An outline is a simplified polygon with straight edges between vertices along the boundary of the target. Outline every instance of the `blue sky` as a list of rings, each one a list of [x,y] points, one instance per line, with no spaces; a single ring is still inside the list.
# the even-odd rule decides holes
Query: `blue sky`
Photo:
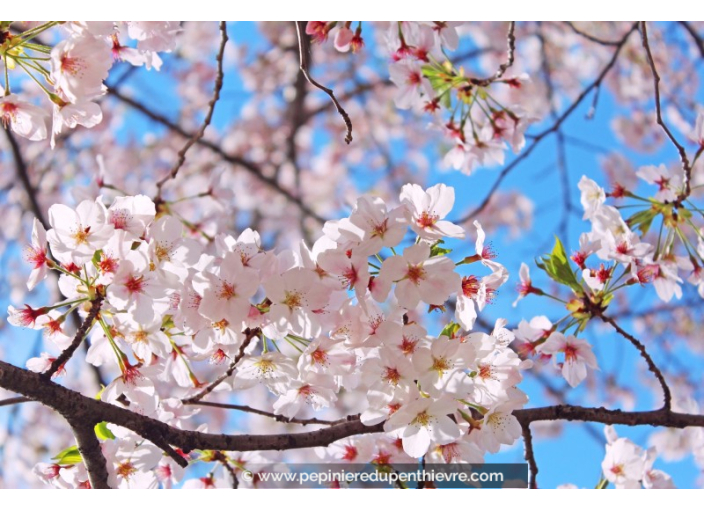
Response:
[[[545,282],[532,260],[552,248],[553,236],[561,220],[562,190],[557,170],[555,137],[550,137],[508,176],[502,184],[501,190],[520,190],[535,202],[534,228],[518,239],[510,238],[503,229],[491,237],[501,262],[510,270],[511,278],[501,291],[495,303],[486,309],[483,317],[491,324],[497,317],[506,317],[511,325],[540,314],[557,320],[564,313],[549,300],[530,296],[513,309],[520,262],[527,262],[538,285]],[[593,487],[599,478],[604,449],[603,426],[564,423],[564,433],[557,439],[535,439],[536,458],[540,466],[539,485],[546,488],[570,482],[582,487]],[[645,156],[626,149],[614,135],[609,123],[618,109],[607,89],[603,90],[594,119],[585,119],[591,104],[591,96],[564,123],[564,132],[577,139],[597,147],[624,153],[634,165],[670,163],[677,157],[671,146],[666,145],[659,152]],[[636,409],[653,409],[652,393],[642,388],[636,367],[642,362],[630,345],[604,328],[597,328],[591,325],[584,335],[592,344],[604,373],[590,374],[598,378],[618,366],[618,380],[631,382],[637,393]],[[434,168],[426,185],[443,182],[456,188],[455,218],[478,203],[498,176],[499,168],[478,170],[470,176],[437,170],[441,167],[438,153],[429,150],[427,155]],[[599,162],[600,152],[569,142],[566,153],[572,203],[580,210],[577,181],[584,174],[604,184]],[[140,96],[153,95],[158,90],[158,98],[152,102],[154,109],[167,113],[177,99],[164,75],[139,71],[130,82],[132,90],[145,87]],[[248,96],[236,74],[230,72],[226,77],[222,103],[216,110],[214,124],[221,127],[244,104]],[[5,331],[0,338],[0,346],[11,353],[11,361],[21,364],[36,348],[36,333],[28,331]],[[690,457],[679,463],[656,462],[656,466],[670,473],[679,487],[694,487],[699,472]],[[243,22],[230,26],[230,37],[238,45],[260,46],[262,42],[254,24]],[[568,225],[569,237],[563,241],[569,253],[577,246],[579,234],[590,229],[589,224],[581,219],[581,214],[570,214]],[[118,140],[126,140],[128,136],[160,131],[141,116],[135,114],[129,117],[128,128],[118,134]],[[532,398],[528,406],[545,405],[544,386],[528,375],[521,388]],[[628,296],[636,308],[647,308],[657,301],[653,289],[637,289]],[[521,442],[497,455],[487,457],[488,462],[523,462],[523,451]],[[700,374],[704,364],[700,357],[676,349],[674,355],[694,374]],[[650,428],[645,427],[633,428],[617,427],[618,432],[645,447]],[[590,399],[582,387],[567,391],[568,403],[584,405],[601,405]],[[474,240],[470,233],[470,242],[452,244],[459,256],[472,254]],[[565,384],[557,370],[544,372],[553,386],[563,388]],[[9,251],[0,259],[3,273],[8,269],[8,259],[16,258],[17,252]],[[320,147],[329,139],[330,133],[318,133],[315,138]],[[395,158],[403,158],[402,147],[394,147],[392,153]],[[0,427],[8,418],[7,410],[0,409]],[[626,320],[620,325],[633,332],[633,325]],[[37,294],[31,304],[41,304],[42,296]],[[7,298],[1,298],[0,305],[5,309],[8,303]],[[536,133],[549,124],[539,125],[533,128]]]

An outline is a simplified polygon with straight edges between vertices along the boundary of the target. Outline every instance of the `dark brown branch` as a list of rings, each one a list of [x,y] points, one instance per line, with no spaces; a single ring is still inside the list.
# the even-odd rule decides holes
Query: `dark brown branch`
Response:
[[[653,411],[643,411],[629,412],[618,410],[610,410],[602,407],[591,408],[569,405],[557,405],[537,408],[518,410],[512,412],[521,423],[530,423],[542,421],[571,421],[592,422],[613,425],[640,426],[645,425],[682,429],[688,427],[704,427],[704,415],[695,415],[673,412],[664,408]]]
[[[0,407],[9,406],[23,403],[31,401],[31,400],[25,397],[15,397],[7,399],[3,400],[0,400]]]
[[[96,298],[91,301],[92,305],[88,314],[76,333],[72,342],[52,363],[48,370],[40,375],[48,379],[58,372],[71,358],[92,327],[93,323],[99,312],[104,298],[100,293]]]
[[[182,403],[187,404],[196,404],[213,391],[213,390],[234,373],[237,365],[245,355],[245,351],[252,340],[254,338],[260,334],[260,330],[256,328],[251,330],[247,329],[245,332],[246,337],[239,349],[238,353],[230,364],[228,370],[196,395],[187,399],[182,400]]]
[[[702,58],[704,58],[704,41],[702,38],[691,25],[688,21],[678,21],[679,24],[686,30],[693,40],[699,51]]]
[[[530,429],[530,425],[527,421],[526,423],[521,423],[523,439],[524,439],[524,457],[529,466],[529,489],[537,489],[537,475],[539,471],[535,457],[532,440],[532,434]]]
[[[28,197],[31,211],[40,223],[47,229],[50,227],[37,200],[36,190],[31,183],[29,178],[28,169],[21,152],[19,144],[11,131],[6,127],[5,133],[10,144],[15,162],[16,173]],[[94,373],[98,384],[102,386],[103,378],[100,368],[91,364],[91,369]],[[71,314],[77,327],[80,327],[80,319],[75,309]]]
[[[230,464],[228,458],[221,452],[215,452],[215,460],[220,463],[223,467],[229,474],[231,478],[231,485],[233,489],[238,489],[239,485],[239,481],[237,475],[235,471]]]
[[[539,133],[534,137],[531,145],[500,172],[499,176],[494,183],[485,197],[480,204],[466,215],[455,221],[457,223],[464,223],[474,218],[484,210],[489,203],[493,195],[506,177],[513,169],[530,155],[535,149],[548,135],[557,131],[565,120],[568,118],[587,96],[591,91],[600,86],[608,73],[614,66],[622,49],[629,37],[638,27],[637,21],[626,34],[625,34],[616,48],[611,58],[599,74],[596,79],[589,84],[580,94],[572,104],[560,115],[552,126]]]
[[[85,425],[106,421],[129,429],[155,444],[165,442],[179,447],[186,453],[196,449],[234,451],[253,451],[280,450],[326,446],[335,441],[355,435],[383,432],[383,424],[367,426],[357,420],[347,422],[304,433],[253,435],[222,435],[177,429],[157,420],[102,401],[87,397],[43,378],[38,374],[8,364],[0,360],[0,387],[22,394],[55,410],[74,423],[82,420]],[[693,415],[673,412],[664,408],[654,411],[632,412],[565,405],[552,406],[514,411],[514,415],[522,425],[540,421],[564,420],[626,425],[630,426],[645,425],[675,428],[704,427],[704,415]]]
[[[648,62],[652,71],[655,97],[655,103],[657,122],[664,131],[678,152],[683,170],[683,179],[685,186],[683,192],[679,195],[677,199],[679,203],[683,202],[691,193],[691,175],[692,169],[684,147],[679,143],[664,121],[661,113],[660,76],[657,70],[652,54],[648,38],[646,21],[640,22],[641,41],[646,53]]]
[[[30,181],[28,172],[28,168],[23,156],[19,145],[14,135],[11,131],[9,125],[3,129],[10,146],[15,162],[16,174],[22,185],[28,198],[32,212],[37,219],[46,228],[50,228],[47,222],[43,212],[37,200],[36,191]]]
[[[576,27],[572,22],[568,21],[563,21],[573,32],[590,41],[604,46],[618,46],[620,41],[613,41],[605,40],[593,35],[587,33]]]
[[[323,91],[329,96],[338,112],[341,116],[346,126],[346,130],[345,143],[350,144],[352,140],[352,123],[350,117],[337,100],[332,89],[327,88],[315,80],[310,74],[308,68],[308,62],[310,50],[310,40],[305,31],[306,25],[306,21],[296,21],[296,28],[299,47],[300,63],[300,70],[310,84]]]
[[[672,398],[671,391],[662,373],[653,360],[642,343],[632,335],[621,328],[615,321],[615,320],[602,314],[598,315],[603,322],[610,324],[618,333],[629,341],[639,352],[641,356],[646,362],[648,369],[652,372],[659,382],[663,392],[664,398],[664,409],[670,410]]]
[[[0,361],[0,387],[22,394],[55,410],[67,419],[76,420],[82,419],[93,425],[103,421],[127,428],[155,444],[167,443],[178,447],[187,453],[196,449],[234,451],[251,451],[282,450],[326,446],[335,441],[355,435],[382,432],[383,424],[366,426],[358,419],[312,431],[297,433],[251,435],[224,435],[181,430],[157,420],[102,401],[87,397],[43,378],[38,374]],[[183,465],[187,462],[182,458]]]
[[[75,438],[77,442],[78,450],[86,467],[92,489],[110,489],[108,482],[109,477],[106,464],[106,460],[102,452],[101,446],[96,436],[93,424],[82,419],[78,418],[69,420]]]
[[[513,65],[515,57],[515,48],[516,44],[515,31],[515,21],[510,21],[507,36],[507,58],[505,62],[501,64],[495,74],[491,77],[478,80],[473,80],[473,83],[481,87],[487,87],[492,83],[502,78],[507,70]]]
[[[220,94],[223,86],[224,76],[223,63],[225,47],[228,40],[226,21],[220,21],[219,28],[221,35],[221,40],[218,52],[216,57],[217,67],[217,72],[212,97],[208,105],[208,110],[199,130],[190,138],[179,152],[177,161],[168,174],[156,183],[157,189],[157,202],[161,199],[162,188],[167,181],[176,177],[178,172],[185,162],[186,154],[191,147],[204,137],[205,131],[211,122],[215,106],[220,98]]]
[[[217,144],[202,138],[195,143],[210,150],[226,162],[244,169],[254,177],[269,186],[299,208],[302,213],[322,223],[327,221],[312,210],[290,191],[282,187],[274,178],[266,176],[258,165],[242,157],[227,153]],[[140,102],[125,95],[117,89],[108,87],[108,94],[133,108],[152,120],[164,126],[173,132],[189,140],[194,134],[189,132],[163,115],[154,111]]]

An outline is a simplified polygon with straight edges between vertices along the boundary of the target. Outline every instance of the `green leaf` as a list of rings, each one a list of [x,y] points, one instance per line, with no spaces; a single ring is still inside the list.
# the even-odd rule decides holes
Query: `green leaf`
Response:
[[[452,322],[448,323],[443,329],[440,334],[440,336],[446,336],[449,338],[453,338],[454,336],[460,328],[459,324]]]
[[[58,454],[57,456],[53,457],[57,464],[62,465],[74,465],[82,462],[82,458],[76,445],[71,447],[67,448]]]
[[[452,249],[444,248],[443,248],[439,245],[444,244],[444,240],[439,240],[439,241],[432,245],[431,248],[430,253],[430,257],[432,257],[446,255],[452,252]]]
[[[95,425],[95,433],[98,438],[102,440],[114,440],[115,438],[114,434],[110,430],[107,426],[107,422],[103,421]]]
[[[638,212],[629,217],[626,222],[632,229],[636,229],[640,230],[641,234],[644,235],[648,232],[653,220],[658,213],[651,208],[649,208]]]
[[[570,287],[578,295],[583,293],[583,289],[577,280],[571,266],[563,245],[559,238],[555,236],[556,241],[553,250],[549,256],[544,256],[541,262],[535,261],[539,268],[544,270],[554,281]]]

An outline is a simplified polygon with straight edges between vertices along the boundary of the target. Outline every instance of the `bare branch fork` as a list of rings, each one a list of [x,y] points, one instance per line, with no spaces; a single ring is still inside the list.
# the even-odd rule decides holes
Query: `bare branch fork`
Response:
[[[260,334],[260,330],[256,328],[254,329],[247,329],[245,332],[245,339],[239,349],[237,354],[231,363],[227,371],[206,387],[200,392],[192,397],[182,400],[182,403],[187,404],[193,404],[197,403],[214,390],[218,386],[233,374],[238,364],[242,359],[244,357],[246,348],[248,347],[252,340]]]
[[[48,379],[60,370],[68,362],[90,330],[95,320],[99,313],[104,297],[99,294],[92,302],[90,310],[88,314],[76,333],[72,342],[51,364],[48,370],[41,375]]]
[[[212,98],[208,104],[208,111],[198,131],[190,138],[179,152],[177,161],[168,174],[156,183],[157,189],[157,202],[161,199],[162,188],[167,181],[176,177],[178,172],[185,162],[186,154],[191,147],[203,138],[206,129],[210,125],[216,104],[219,100],[224,80],[224,73],[223,64],[225,47],[228,40],[226,21],[220,21],[219,28],[221,35],[221,39],[219,48],[216,59],[217,63],[217,71]]]
[[[502,170],[483,200],[477,207],[464,216],[454,222],[459,223],[464,223],[474,218],[484,210],[490,202],[493,196],[509,173],[514,169],[533,152],[538,145],[550,134],[558,131],[563,122],[567,119],[589,94],[593,90],[599,87],[608,73],[614,66],[622,49],[632,33],[637,30],[639,22],[635,22],[627,33],[621,39],[615,49],[610,60],[604,67],[595,80],[590,83],[580,94],[575,100],[557,119],[552,126],[537,134],[534,138],[532,144]]]
[[[661,106],[660,83],[661,79],[656,67],[654,59],[652,54],[647,31],[647,25],[645,21],[640,21],[640,29],[642,45],[646,53],[648,62],[652,72],[654,85],[655,103],[657,122],[662,128],[678,152],[683,170],[683,179],[685,187],[681,194],[677,198],[678,203],[683,202],[691,193],[691,178],[692,168],[685,149],[677,140],[662,118]]]
[[[337,100],[332,89],[325,87],[314,79],[309,72],[309,68],[310,40],[305,32],[306,25],[306,21],[295,21],[299,47],[300,63],[300,70],[310,84],[323,91],[329,96],[338,112],[341,116],[346,126],[346,130],[345,143],[350,144],[352,140],[352,123],[350,117]]]
[[[257,164],[245,158],[224,151],[220,145],[206,139],[201,138],[196,141],[198,145],[207,148],[228,163],[244,169],[251,175],[283,196],[290,202],[296,205],[302,213],[323,223],[327,220],[313,211],[289,190],[281,186],[275,178],[265,175]],[[107,93],[127,105],[133,108],[150,119],[164,126],[173,132],[187,139],[193,138],[194,134],[188,131],[162,114],[156,112],[142,103],[124,94],[116,88],[109,87]]]
[[[515,34],[515,21],[510,21],[507,36],[507,57],[506,61],[499,65],[498,69],[493,76],[482,80],[475,80],[474,83],[481,87],[487,87],[492,83],[502,78],[507,70],[513,65],[515,58],[516,39]]]

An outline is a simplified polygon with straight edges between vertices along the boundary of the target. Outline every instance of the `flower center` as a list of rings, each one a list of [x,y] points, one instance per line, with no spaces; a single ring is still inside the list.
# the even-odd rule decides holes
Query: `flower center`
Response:
[[[427,228],[431,227],[436,224],[439,218],[438,214],[432,214],[428,211],[424,211],[417,220],[417,225],[423,228]]]
[[[467,297],[472,298],[477,296],[480,288],[480,284],[478,280],[473,274],[462,279],[462,290],[463,294]]]
[[[69,57],[68,55],[64,55],[61,59],[61,70],[66,73],[72,75],[76,75],[81,71],[84,66],[82,60],[74,57]]]
[[[413,284],[418,285],[420,281],[424,279],[427,272],[424,270],[422,265],[409,265],[407,272],[407,277]]]
[[[445,371],[450,369],[452,365],[448,359],[444,357],[437,358],[433,357],[433,362],[432,369],[438,372],[439,375],[442,375]]]
[[[144,276],[135,277],[133,274],[125,283],[124,285],[131,294],[142,293],[144,289]]]
[[[311,355],[312,360],[314,364],[322,365],[326,365],[328,361],[328,357],[327,352],[319,348],[317,348]]]
[[[426,412],[428,411],[423,411],[418,413],[411,423],[413,425],[419,425],[424,427],[428,427],[432,421],[433,417]]]
[[[392,385],[396,386],[400,380],[401,376],[397,368],[393,367],[385,367],[384,375],[383,376],[383,380],[387,382]]]
[[[77,245],[83,244],[87,244],[88,239],[90,235],[90,231],[91,227],[87,227],[84,229],[80,224],[76,230],[76,231],[72,236],[75,241]]]
[[[222,282],[218,295],[219,299],[228,300],[232,298],[236,297],[236,286],[227,282]]]
[[[137,471],[136,467],[129,461],[124,461],[118,465],[116,471],[118,475],[123,478],[128,478],[132,475]]]
[[[299,292],[291,291],[292,292],[286,291],[285,294],[285,298],[283,304],[291,309],[301,307],[302,300],[302,296]]]

